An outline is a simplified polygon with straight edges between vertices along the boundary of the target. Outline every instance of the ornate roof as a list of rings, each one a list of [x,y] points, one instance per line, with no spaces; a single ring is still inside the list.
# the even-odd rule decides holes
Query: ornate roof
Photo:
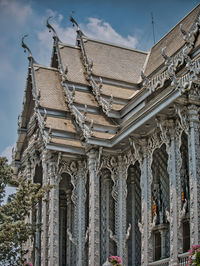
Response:
[[[182,24],[182,29],[183,27],[184,31],[189,32],[194,25],[195,20],[200,16],[200,7],[199,5],[195,8],[185,17],[170,31],[159,41],[151,48],[150,53],[147,64],[145,70],[145,75],[147,76],[151,75],[157,71],[158,71],[161,66],[163,66],[165,61],[161,54],[164,47],[166,47],[165,51],[168,56],[172,56],[176,53],[184,46],[185,42],[183,35],[180,29],[180,25]]]
[[[78,26],[77,31],[77,43],[75,47],[62,43],[47,20],[47,26],[53,31],[54,45],[51,67],[45,67],[35,62],[28,47],[23,42],[23,46],[29,53],[29,68],[23,108],[18,130],[19,136],[16,151],[15,160],[20,161],[29,151],[29,143],[35,141],[37,147],[45,147],[50,150],[61,151],[77,156],[85,155],[85,149],[89,145],[100,146],[120,152],[129,145],[128,138],[148,134],[155,123],[155,116],[159,114],[174,114],[173,103],[191,87],[192,82],[196,82],[197,76],[191,74],[191,69],[198,71],[200,63],[199,53],[200,49],[199,33],[200,17],[200,4],[191,12],[154,46],[149,53],[135,50],[90,39],[83,34]],[[145,68],[141,78],[141,71]]]

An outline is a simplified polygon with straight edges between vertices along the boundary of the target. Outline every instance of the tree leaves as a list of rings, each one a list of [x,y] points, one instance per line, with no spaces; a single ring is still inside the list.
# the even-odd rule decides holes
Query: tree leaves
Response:
[[[41,201],[45,194],[49,192],[51,188],[50,186],[43,187],[39,184],[32,183],[30,179],[23,178],[17,179],[13,179],[12,174],[12,169],[8,164],[6,158],[0,157],[0,265],[8,265],[7,262],[11,265],[23,265],[25,261],[24,256],[27,252],[25,245],[28,239],[33,238],[37,225],[30,219],[31,211],[35,209],[40,200]],[[8,198],[7,204],[2,204],[5,193],[5,188],[8,183],[13,184],[17,187],[16,193]]]

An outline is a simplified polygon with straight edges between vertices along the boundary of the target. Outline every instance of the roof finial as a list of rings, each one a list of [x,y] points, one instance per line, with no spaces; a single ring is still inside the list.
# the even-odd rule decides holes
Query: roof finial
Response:
[[[189,34],[183,29],[183,25],[181,24],[180,23],[180,28],[181,32],[183,35],[184,40],[187,42],[189,42]]]
[[[31,50],[29,48],[24,42],[24,40],[27,36],[28,38],[28,34],[24,35],[22,38],[21,45],[24,49],[24,53],[26,53],[26,49],[28,51],[31,56],[32,56]]]
[[[27,34],[25,34],[22,38],[21,42],[21,46],[24,48],[24,52],[25,54],[27,50],[29,54],[28,56],[29,62],[31,58],[32,59],[34,63],[35,61],[32,55],[30,48],[24,43],[24,39],[29,35]]]
[[[70,15],[70,21],[71,21],[73,26],[76,25],[77,27],[77,32],[79,32],[79,34],[84,35],[80,28],[79,24],[77,22],[73,17],[72,15],[74,12],[73,10]]]
[[[167,65],[168,66],[172,61],[171,57],[167,56],[165,52],[166,47],[165,47],[163,48],[162,49],[161,54],[163,57],[165,61],[165,65]]]
[[[70,15],[70,20],[73,24],[74,27],[74,23],[76,25],[79,30],[80,28],[78,24],[74,18],[73,18],[72,14],[76,12],[72,11]]]
[[[59,39],[57,34],[54,28],[50,25],[49,20],[50,19],[54,16],[50,16],[47,18],[46,25],[49,29],[49,32],[53,31],[51,32],[53,32],[53,36],[54,40],[59,41],[61,40]]]
[[[149,86],[150,80],[146,77],[144,73],[144,69],[141,69],[141,74],[142,82],[142,86],[144,86],[146,88]]]

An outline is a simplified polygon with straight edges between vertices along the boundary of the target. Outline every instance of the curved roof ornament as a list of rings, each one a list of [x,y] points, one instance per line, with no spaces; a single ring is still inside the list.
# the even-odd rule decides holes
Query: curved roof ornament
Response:
[[[162,49],[161,54],[163,57],[165,61],[165,65],[169,66],[168,65],[172,62],[171,56],[170,58],[165,52],[166,47],[165,47],[163,48]]]
[[[183,29],[183,25],[181,24],[180,23],[180,28],[182,35],[183,33],[183,38],[188,44],[190,41],[190,34],[189,34]]]
[[[28,34],[24,34],[26,35],[23,35],[21,42],[22,49],[23,47],[24,49],[24,53],[26,53],[26,50],[29,54],[28,56],[29,62],[32,58],[32,62],[35,63],[36,63],[36,62],[33,57],[30,49],[24,42],[24,40],[27,36],[28,38]]]
[[[52,27],[50,23],[49,24],[49,19],[53,18],[53,16],[49,16],[46,21],[46,25],[49,30],[49,32],[53,32],[53,36],[54,40],[59,41],[60,41],[60,40],[54,28],[53,29],[53,25]]]
[[[83,32],[81,30],[79,25],[75,19],[74,19],[72,15],[74,13],[72,10],[72,13],[70,15],[70,21],[72,22],[73,28],[75,24],[77,28],[77,32],[82,35],[84,36]]]
[[[148,88],[149,84],[150,84],[150,80],[146,77],[144,73],[144,69],[141,69],[141,73],[142,85],[143,86],[146,88]]]

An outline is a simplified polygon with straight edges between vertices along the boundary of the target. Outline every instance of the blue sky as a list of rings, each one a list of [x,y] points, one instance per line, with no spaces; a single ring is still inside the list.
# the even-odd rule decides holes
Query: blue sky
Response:
[[[50,60],[52,47],[52,37],[45,25],[47,16],[53,15],[52,23],[62,41],[73,45],[75,41],[75,30],[70,23],[69,18],[71,11],[75,11],[74,16],[80,25],[84,33],[90,37],[124,45],[141,50],[149,50],[153,45],[153,41],[151,19],[151,11],[153,13],[155,24],[155,37],[157,41],[173,27],[200,2],[196,0],[109,0],[75,0],[71,1],[67,0],[0,0],[0,88],[0,155],[10,156],[12,147],[17,139],[17,118],[21,111],[22,107],[23,93],[25,88],[28,62],[27,57],[20,45],[23,34],[29,34],[26,43],[30,48],[34,57],[38,63],[48,65]]]

